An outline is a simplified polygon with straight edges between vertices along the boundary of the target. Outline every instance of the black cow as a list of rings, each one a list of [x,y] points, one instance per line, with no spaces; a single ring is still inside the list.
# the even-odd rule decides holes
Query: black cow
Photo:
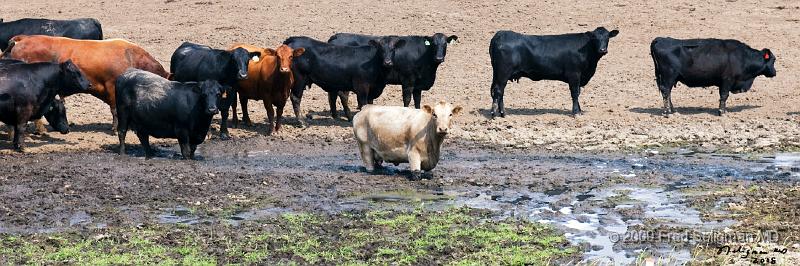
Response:
[[[14,128],[13,141],[14,150],[23,151],[22,136],[24,132],[24,126],[28,121],[39,120],[43,115],[53,128],[64,134],[68,133],[68,124],[66,118],[66,111],[62,100],[56,98],[57,95],[67,96],[72,94],[86,92],[90,87],[90,82],[85,78],[76,65],[69,60],[61,64],[49,63],[38,63],[28,64],[5,60],[0,63],[0,121]]]
[[[95,40],[103,40],[102,26],[98,20],[90,18],[77,19],[73,20],[63,20],[33,19],[27,18],[9,22],[4,22],[0,18],[0,50],[5,51],[8,46],[8,41],[13,37],[17,35],[44,35],[60,37],[66,37],[74,39]]]
[[[498,31],[491,40],[489,52],[493,69],[493,80],[491,88],[492,103],[492,118],[499,114],[501,118],[505,116],[503,95],[508,80],[518,80],[523,76],[535,81],[544,80],[556,80],[565,82],[569,84],[572,101],[572,114],[576,116],[582,114],[579,102],[581,88],[587,84],[595,73],[598,61],[608,52],[608,41],[619,33],[618,30],[609,31],[602,26],[593,31],[580,33],[557,35],[526,35],[510,31]]]
[[[689,87],[699,87],[718,86],[720,98],[718,114],[723,115],[726,111],[726,101],[730,93],[739,93],[748,91],[751,87],[755,78],[762,75],[772,78],[777,74],[774,67],[775,57],[769,49],[756,50],[737,40],[699,39],[682,40],[669,38],[655,38],[651,44],[651,55],[654,61],[657,84],[663,99],[665,117],[674,112],[674,108],[671,100],[671,90],[679,81]]]
[[[220,131],[220,138],[224,140],[230,139],[227,126],[230,105],[236,100],[236,90],[237,82],[247,78],[248,72],[248,64],[250,59],[255,56],[260,56],[259,52],[250,53],[243,48],[238,48],[231,51],[213,49],[208,46],[196,44],[188,42],[184,42],[180,47],[176,49],[171,58],[170,70],[171,74],[170,79],[176,81],[182,82],[214,80],[220,83],[225,89],[219,104],[221,112]]]
[[[340,46],[327,43],[306,37],[290,37],[284,43],[294,49],[301,48],[306,49],[304,55],[293,59],[292,65],[295,81],[291,97],[294,111],[302,126],[306,124],[300,113],[300,106],[303,90],[315,83],[329,94],[329,102],[332,116],[337,119],[338,115],[335,102],[337,93],[353,90],[357,94],[358,108],[371,103],[380,96],[385,86],[385,74],[389,70],[385,69],[393,64],[391,55],[396,45],[401,45],[402,41],[397,40],[395,35],[395,39],[387,38],[382,41],[369,41],[369,45],[361,46]],[[353,119],[348,106],[346,94],[342,94],[341,101],[348,119]]]
[[[146,158],[150,158],[154,155],[149,143],[149,137],[164,138],[177,138],[181,149],[181,153],[184,159],[193,159],[197,146],[204,142],[209,129],[212,118],[218,111],[217,103],[224,89],[217,81],[209,80],[198,82],[180,82],[170,81],[151,72],[130,68],[116,80],[116,89],[117,109],[119,122],[118,133],[120,145],[119,150],[120,155],[125,154],[125,137],[129,127],[134,129],[145,151]]]
[[[393,64],[386,77],[386,84],[401,85],[404,105],[409,106],[413,95],[415,107],[419,110],[421,102],[421,92],[430,90],[434,83],[438,66],[444,62],[448,43],[451,44],[459,38],[455,35],[447,36],[441,33],[437,33],[432,36],[402,36],[397,39],[404,43],[397,46],[392,54]],[[339,45],[358,46],[367,45],[370,40],[381,41],[382,37],[390,39],[382,42],[389,42],[393,36],[375,36],[345,33],[338,33],[329,38],[328,43]]]

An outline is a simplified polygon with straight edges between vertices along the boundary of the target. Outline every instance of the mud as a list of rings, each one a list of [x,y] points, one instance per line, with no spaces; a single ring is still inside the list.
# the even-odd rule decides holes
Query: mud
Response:
[[[139,145],[132,146],[130,156],[120,156],[108,151],[76,153],[5,155],[0,163],[11,170],[0,175],[0,233],[33,233],[153,224],[227,224],[236,226],[243,221],[256,221],[294,212],[334,214],[353,211],[426,208],[438,210],[461,206],[490,210],[496,218],[515,217],[552,225],[565,233],[570,241],[585,248],[585,259],[631,263],[645,249],[657,256],[670,256],[678,261],[690,260],[692,242],[626,241],[626,232],[654,230],[669,232],[710,232],[752,226],[752,222],[730,214],[729,202],[746,199],[736,195],[716,196],[720,190],[732,186],[761,186],[778,191],[797,187],[800,178],[798,154],[739,155],[711,154],[686,150],[652,150],[633,153],[580,153],[524,152],[489,149],[473,142],[456,140],[447,143],[442,162],[431,174],[431,179],[418,182],[409,181],[405,165],[387,167],[387,171],[377,174],[365,173],[352,142],[318,144],[312,141],[292,142],[257,137],[246,141],[212,142],[200,147],[200,161],[174,160],[179,148],[175,145],[162,145],[159,159],[145,160]],[[781,233],[798,235],[797,223],[787,222]],[[769,215],[792,215],[786,209],[775,208]],[[704,207],[694,201],[712,201],[711,207]],[[779,229],[766,223],[766,228]]]

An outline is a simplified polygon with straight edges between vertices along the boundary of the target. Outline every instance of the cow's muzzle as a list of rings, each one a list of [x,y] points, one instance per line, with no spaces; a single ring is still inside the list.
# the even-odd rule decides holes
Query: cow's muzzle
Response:
[[[241,79],[245,79],[249,76],[248,75],[245,71],[245,73],[240,72],[239,74],[238,72],[238,79],[243,80]]]
[[[212,115],[217,114],[219,112],[218,108],[214,107],[215,108],[208,108],[210,109],[206,110],[207,114]]]
[[[286,73],[290,72],[290,68],[280,68],[280,72],[285,73]]]
[[[443,63],[445,60],[445,58],[443,57],[436,57],[435,60],[437,63]]]
[[[385,60],[383,63],[383,65],[387,67],[391,67],[393,66],[393,62],[390,60]]]
[[[606,49],[600,49],[599,52],[601,55],[606,55],[608,52],[608,50]]]

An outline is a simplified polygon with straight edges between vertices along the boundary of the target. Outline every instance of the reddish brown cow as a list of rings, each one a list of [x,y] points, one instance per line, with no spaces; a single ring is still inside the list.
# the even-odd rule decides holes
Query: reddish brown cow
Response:
[[[251,52],[260,52],[262,56],[249,61],[248,70],[248,78],[238,82],[238,93],[242,107],[243,115],[242,121],[248,125],[252,125],[247,109],[247,101],[251,99],[263,101],[268,117],[268,129],[267,134],[270,135],[273,130],[273,122],[275,131],[280,130],[283,110],[287,100],[290,95],[290,91],[294,83],[294,79],[291,69],[292,58],[303,55],[305,48],[293,49],[286,45],[281,45],[275,50],[268,48],[262,48],[250,45],[242,44],[236,44],[230,49],[243,48]],[[233,120],[234,125],[238,124],[236,112],[236,103],[232,104],[233,112]],[[274,117],[277,110],[277,119]],[[274,111],[272,106],[275,106],[276,110]]]
[[[142,48],[132,43],[121,39],[97,40],[77,40],[68,38],[37,35],[19,35],[11,39],[8,47],[0,57],[18,59],[29,63],[40,62],[55,62],[60,63],[71,59],[76,64],[91,83],[90,94],[100,99],[109,105],[113,116],[113,129],[116,133],[117,124],[115,90],[115,79],[129,68],[136,68],[150,72],[166,78],[170,75],[158,61]]]

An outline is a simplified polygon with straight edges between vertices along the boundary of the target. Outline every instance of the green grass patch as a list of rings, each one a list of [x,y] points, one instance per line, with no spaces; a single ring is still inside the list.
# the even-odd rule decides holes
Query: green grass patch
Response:
[[[513,219],[494,221],[489,212],[464,208],[442,211],[426,211],[422,210],[353,212],[339,215],[320,215],[304,213],[293,213],[262,221],[245,223],[236,227],[221,224],[192,226],[152,225],[141,228],[110,228],[79,232],[21,235],[0,235],[0,264],[53,264],[124,265],[155,264],[163,265],[276,264],[333,264],[342,265],[393,264],[406,265],[429,264],[471,265],[504,264],[516,265],[545,264],[576,258],[580,253],[577,247],[570,245],[561,233],[544,225]]]

